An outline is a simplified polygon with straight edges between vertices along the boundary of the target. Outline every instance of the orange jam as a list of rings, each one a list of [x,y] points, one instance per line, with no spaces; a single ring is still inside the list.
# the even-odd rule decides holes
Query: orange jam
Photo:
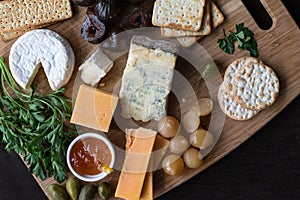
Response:
[[[108,147],[102,140],[90,137],[88,137],[81,140],[77,141],[73,147],[70,152],[70,161],[71,165],[76,172],[81,175],[96,175],[102,172],[102,169],[103,165],[108,166],[111,162],[111,153]]]

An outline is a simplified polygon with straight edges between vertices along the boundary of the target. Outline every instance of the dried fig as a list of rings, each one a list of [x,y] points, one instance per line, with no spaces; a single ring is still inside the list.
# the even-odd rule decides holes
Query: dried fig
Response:
[[[87,13],[85,19],[83,22],[81,32],[83,39],[91,43],[96,44],[100,43],[104,38],[106,30],[105,24],[100,21],[97,16],[91,13]]]
[[[99,19],[103,21],[107,21],[111,20],[120,13],[121,9],[120,3],[119,0],[100,0],[96,5],[94,9],[95,13],[99,18]]]
[[[151,22],[151,18],[150,14],[147,13],[147,9],[142,7],[137,7],[133,9],[129,12],[129,13],[122,21],[120,25],[120,27],[126,30],[131,29],[145,27],[152,26]]]

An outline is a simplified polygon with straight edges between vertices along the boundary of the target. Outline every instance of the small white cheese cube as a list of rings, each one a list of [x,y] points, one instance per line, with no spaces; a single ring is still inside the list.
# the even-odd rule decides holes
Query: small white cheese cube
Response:
[[[99,48],[79,67],[79,71],[81,71],[81,79],[87,84],[94,86],[109,72],[113,65],[113,61],[110,60],[107,55],[105,55]]]

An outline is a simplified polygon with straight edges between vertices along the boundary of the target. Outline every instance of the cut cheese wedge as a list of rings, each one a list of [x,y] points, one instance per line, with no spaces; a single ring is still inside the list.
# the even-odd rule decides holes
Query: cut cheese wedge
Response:
[[[9,64],[11,72],[14,78],[19,85],[24,89],[29,90],[30,86],[36,75],[40,67],[43,67],[45,73],[48,80],[50,86],[52,90],[56,90],[67,84],[72,74],[74,68],[75,62],[75,56],[73,51],[68,41],[58,34],[50,30],[44,29],[37,30],[33,30],[26,33],[17,39],[15,43],[12,46],[9,57]]]
[[[113,115],[118,101],[118,97],[110,93],[85,85],[81,85],[78,92],[73,112],[71,119],[71,123],[81,125],[90,128],[106,132],[108,132]]]
[[[118,183],[117,188],[115,193],[115,197],[123,198],[127,200],[139,200],[144,183],[145,178],[151,156],[152,149],[155,141],[156,136],[156,132],[148,129],[142,128],[137,129],[126,129],[127,139],[127,147],[128,151],[127,151],[122,170]]]
[[[113,62],[109,59],[107,55],[105,55],[99,48],[79,67],[79,71],[81,71],[81,79],[87,84],[91,84],[89,85],[94,86],[109,72],[113,65]]]

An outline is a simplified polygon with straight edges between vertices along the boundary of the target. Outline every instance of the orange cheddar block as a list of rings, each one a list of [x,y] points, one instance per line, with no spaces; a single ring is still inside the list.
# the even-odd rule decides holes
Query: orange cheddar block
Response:
[[[153,148],[152,155],[148,169],[149,172],[147,172],[141,194],[140,199],[141,200],[152,200],[154,199],[153,190],[153,174],[156,169],[163,158],[168,149],[169,145],[169,140],[168,140],[164,138],[157,134]]]
[[[144,183],[140,197],[140,200],[153,200],[153,172],[147,172],[145,178]]]
[[[106,132],[108,132],[112,118],[118,102],[118,97],[112,94],[92,87],[85,85],[81,85],[78,92],[72,116],[70,121],[72,123],[84,126],[90,128]]]
[[[145,178],[146,173],[148,169],[148,165],[150,160],[152,151],[156,136],[156,132],[149,129],[141,128],[137,129],[126,129],[127,139],[127,143],[126,147],[127,151],[122,170],[119,179],[115,194],[115,197],[123,198],[127,200],[139,200],[143,186]]]
[[[169,147],[169,140],[168,140],[163,137],[159,135],[157,135],[156,138],[153,148],[152,156],[151,159],[152,167],[151,171],[156,171],[158,167],[165,155]]]

